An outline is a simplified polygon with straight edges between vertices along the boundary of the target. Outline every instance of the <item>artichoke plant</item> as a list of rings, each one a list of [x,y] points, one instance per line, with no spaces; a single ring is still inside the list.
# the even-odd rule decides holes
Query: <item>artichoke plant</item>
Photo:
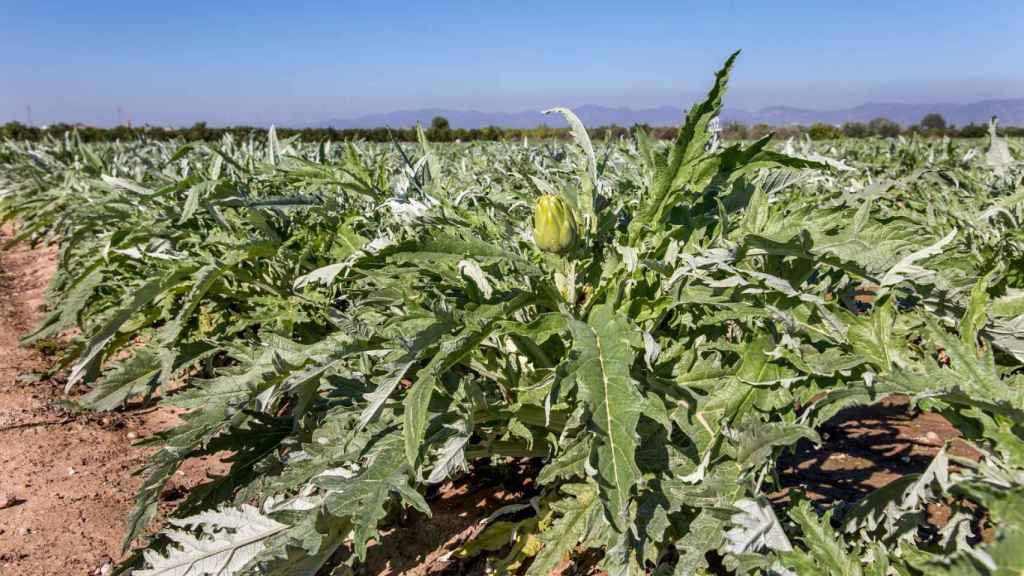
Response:
[[[555,254],[563,254],[574,247],[577,236],[577,228],[573,210],[561,196],[548,194],[543,196],[538,201],[533,216],[533,235],[536,245],[543,251]]]

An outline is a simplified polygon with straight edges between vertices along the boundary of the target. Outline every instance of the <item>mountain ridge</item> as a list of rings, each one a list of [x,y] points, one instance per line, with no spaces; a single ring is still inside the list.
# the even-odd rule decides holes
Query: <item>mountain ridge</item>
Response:
[[[990,99],[967,103],[915,103],[871,102],[852,107],[835,109],[814,109],[780,105],[766,107],[751,111],[738,108],[724,108],[722,115],[722,122],[739,122],[750,125],[761,123],[777,126],[794,125],[808,125],[818,122],[840,125],[845,122],[869,122],[872,118],[884,117],[906,126],[918,123],[925,114],[935,112],[941,114],[949,124],[961,126],[971,123],[985,123],[993,115],[998,116],[1002,126],[1024,126],[1024,98]],[[328,120],[312,125],[316,127],[350,128],[411,127],[418,122],[426,126],[434,116],[445,116],[452,128],[472,129],[493,126],[504,128],[534,128],[542,124],[554,127],[567,126],[560,115],[544,115],[540,111],[526,110],[518,112],[486,112],[435,107],[400,110],[386,113]],[[677,126],[685,115],[682,108],[667,106],[638,109],[587,104],[573,108],[584,124],[591,127],[612,125],[629,126],[636,124],[648,124],[654,126]]]

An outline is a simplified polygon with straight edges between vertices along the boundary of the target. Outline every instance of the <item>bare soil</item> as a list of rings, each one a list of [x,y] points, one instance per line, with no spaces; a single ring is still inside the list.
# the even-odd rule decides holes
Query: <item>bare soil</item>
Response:
[[[810,499],[826,505],[855,502],[868,493],[908,474],[922,472],[946,442],[950,440],[948,454],[976,460],[979,455],[964,443],[954,441],[962,435],[950,422],[937,413],[916,413],[905,397],[892,397],[874,405],[849,408],[842,411],[823,425],[819,432],[824,443],[816,448],[808,442],[801,443],[796,452],[780,458],[779,473],[785,487],[797,489]]]
[[[50,247],[33,248],[23,245],[0,253],[0,574],[15,576],[67,576],[99,574],[103,567],[121,558],[121,542],[133,499],[142,479],[131,474],[142,465],[151,450],[131,446],[137,440],[175,425],[178,416],[165,407],[131,413],[75,414],[63,410],[54,402],[64,397],[62,384],[49,380],[36,381],[35,375],[45,373],[53,362],[39,351],[19,346],[19,336],[33,328],[44,312],[44,290],[55,269],[56,251]],[[196,462],[185,466],[171,482],[165,495],[167,499],[178,498],[206,478],[205,464]],[[0,244],[5,236],[0,230]]]
[[[410,512],[397,523],[397,527],[384,532],[380,540],[369,547],[366,562],[354,571],[361,576],[435,576],[452,574],[485,575],[484,557],[462,558],[453,554],[458,548],[482,530],[481,521],[502,506],[525,502],[537,492],[531,478],[537,471],[525,464],[506,467],[494,468],[477,468],[470,477],[443,486],[433,494],[428,494],[432,512],[431,518],[416,512]]]
[[[121,540],[140,478],[133,475],[152,450],[133,446],[134,441],[175,425],[179,415],[165,407],[104,414],[74,414],[61,409],[58,401],[65,398],[62,383],[35,376],[46,372],[54,361],[38,350],[20,347],[18,337],[33,328],[45,311],[44,292],[57,262],[54,248],[19,246],[0,253],[0,576],[101,575],[105,567],[121,558]],[[779,473],[785,489],[776,496],[781,504],[790,488],[826,505],[848,504],[905,474],[922,471],[945,441],[959,437],[957,430],[939,415],[913,413],[905,399],[894,398],[875,406],[846,409],[824,426],[820,448],[806,443],[780,461]],[[484,558],[460,558],[453,552],[482,529],[481,521],[503,505],[526,502],[536,491],[530,462],[502,468],[478,467],[471,475],[428,494],[434,517],[408,512],[368,548],[368,560],[354,571],[359,575],[484,575]],[[188,462],[164,491],[163,509],[171,507],[210,474],[224,470],[223,463]],[[560,567],[562,576],[595,574],[596,555],[584,554]],[[963,456],[973,455],[963,445],[953,442],[951,452]]]

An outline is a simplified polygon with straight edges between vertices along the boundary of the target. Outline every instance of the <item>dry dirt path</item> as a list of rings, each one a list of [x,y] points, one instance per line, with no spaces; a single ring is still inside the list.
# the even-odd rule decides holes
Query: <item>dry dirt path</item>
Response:
[[[19,336],[32,328],[44,313],[44,291],[55,268],[56,252],[53,248],[21,245],[0,253],[0,576],[71,576],[101,574],[105,565],[119,558],[125,523],[141,479],[131,474],[143,464],[149,451],[132,447],[133,441],[173,425],[177,417],[164,407],[140,413],[75,415],[62,410],[53,402],[63,397],[62,384],[48,380],[34,381],[53,362],[37,351],[19,346]],[[167,489],[168,498],[178,497],[206,477],[200,463],[186,466]],[[10,236],[10,230],[0,230],[0,245]]]

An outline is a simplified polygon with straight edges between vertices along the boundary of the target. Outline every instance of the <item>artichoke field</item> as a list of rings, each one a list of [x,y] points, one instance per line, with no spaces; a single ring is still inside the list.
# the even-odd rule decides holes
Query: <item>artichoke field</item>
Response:
[[[558,108],[572,127],[573,142],[430,144],[325,143],[313,146],[278,140],[273,130],[248,140],[178,146],[145,141],[85,146],[74,133],[43,144],[0,143],[0,218],[19,222],[19,240],[60,243],[60,269],[50,288],[52,312],[25,340],[30,344],[74,331],[59,361],[83,409],[114,410],[143,397],[186,409],[183,424],[143,442],[158,448],[148,465],[124,545],[144,539],[164,485],[186,459],[228,452],[231,471],[197,488],[121,571],[142,576],[228,574],[311,575],[357,568],[379,531],[399,523],[403,507],[430,514],[425,487],[468,476],[475,463],[533,459],[538,496],[509,509],[464,550],[485,554],[494,573],[549,574],[566,559],[594,548],[608,574],[1015,574],[1024,569],[1024,191],[1018,145],[993,132],[987,141],[877,139],[826,143],[719,142],[712,123],[719,115],[734,54],[716,76],[706,100],[692,107],[672,143],[653,142],[639,129],[631,139],[594,143],[572,111]],[[927,467],[857,500],[823,510],[779,478],[779,456],[823,441],[821,426],[845,407],[877,403],[894,394],[909,397],[910,409],[939,413],[955,425],[975,458],[961,458],[942,448]],[[926,522],[931,506],[947,507],[950,519],[940,528]]]

